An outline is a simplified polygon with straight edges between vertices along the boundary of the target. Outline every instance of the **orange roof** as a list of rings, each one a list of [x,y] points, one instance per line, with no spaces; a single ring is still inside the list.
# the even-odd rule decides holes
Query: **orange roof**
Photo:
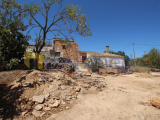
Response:
[[[114,54],[108,53],[103,53],[90,51],[78,51],[81,53],[87,53],[95,57],[113,57],[124,58],[124,56]]]

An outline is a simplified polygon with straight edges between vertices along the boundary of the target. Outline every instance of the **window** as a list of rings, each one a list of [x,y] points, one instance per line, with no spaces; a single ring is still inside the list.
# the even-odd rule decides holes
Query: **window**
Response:
[[[63,45],[63,49],[66,49],[66,45]]]
[[[58,52],[55,52],[55,57],[60,57],[60,54],[62,53]]]

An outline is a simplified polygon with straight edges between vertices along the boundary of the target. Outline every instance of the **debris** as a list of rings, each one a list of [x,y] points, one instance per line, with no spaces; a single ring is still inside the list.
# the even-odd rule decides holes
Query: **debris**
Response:
[[[44,77],[40,77],[39,82],[43,82],[48,81],[48,78]]]
[[[39,111],[43,109],[43,104],[38,104],[37,106],[36,104],[35,110]]]
[[[67,96],[66,99],[68,101],[73,97],[71,96]]]
[[[66,104],[63,100],[61,103],[61,104],[65,105]]]
[[[66,105],[66,109],[69,109],[68,105],[67,107]]]
[[[61,85],[61,89],[64,90],[67,88],[65,85]]]
[[[43,103],[44,101],[44,95],[39,95],[41,96],[33,96],[33,101],[37,102],[38,103]]]
[[[78,72],[78,77],[82,77],[82,72]]]
[[[52,109],[49,107],[44,107],[44,109],[42,110],[46,111],[50,111]]]
[[[51,99],[47,102],[52,104],[56,101],[52,99],[54,98]]]
[[[49,93],[44,95],[45,99],[49,97],[51,95]]]
[[[39,116],[42,117],[45,115],[45,112],[44,112]]]
[[[53,108],[57,108],[59,105],[60,104],[58,100],[57,101],[56,99],[54,104],[49,104],[49,107]]]
[[[22,85],[25,87],[28,87],[30,84],[30,82],[26,82]]]
[[[81,90],[82,89],[77,87],[75,90],[75,92],[80,92]]]
[[[51,82],[54,80],[51,78],[49,78],[48,81]]]
[[[41,113],[40,111],[34,110],[33,110],[32,114],[36,117],[40,117]]]
[[[153,106],[154,106],[160,109],[160,98],[157,98],[155,97],[150,100],[150,101],[152,105]]]
[[[22,112],[22,117],[24,117],[27,112]]]
[[[32,101],[32,98],[29,98],[29,101]]]
[[[91,87],[90,86],[89,84],[83,84],[82,87],[87,88]]]
[[[160,72],[151,72],[149,73],[153,76],[160,77]]]

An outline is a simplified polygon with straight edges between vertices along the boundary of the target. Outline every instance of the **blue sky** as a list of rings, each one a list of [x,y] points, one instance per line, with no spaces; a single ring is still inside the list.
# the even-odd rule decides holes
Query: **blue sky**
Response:
[[[132,43],[134,43],[135,55],[137,57],[141,57],[144,53],[149,51],[150,49],[154,47],[159,49],[160,47],[160,0],[64,0],[63,5],[66,5],[71,3],[74,5],[78,5],[82,8],[82,13],[86,14],[90,18],[86,22],[90,24],[90,28],[92,32],[92,37],[85,37],[77,35],[73,35],[75,39],[75,42],[79,44],[79,50],[87,51],[91,51],[102,52],[106,49],[106,46],[109,46],[111,51],[112,50],[116,52],[119,51],[123,51],[129,56],[133,54],[133,50]],[[52,19],[55,12],[57,12],[57,5],[54,5],[51,10],[49,16],[50,14],[50,20]],[[44,24],[44,20],[41,15],[37,15],[36,19],[38,19],[40,23]],[[17,2],[24,3],[24,2],[29,4],[33,0],[16,0]],[[35,38],[35,31],[39,30],[38,28],[31,31],[30,35]],[[48,34],[47,37],[48,39],[54,38],[53,34]],[[34,0],[35,3],[41,4],[40,0]],[[30,44],[33,44],[33,41],[30,41]],[[59,37],[62,38],[62,36]]]

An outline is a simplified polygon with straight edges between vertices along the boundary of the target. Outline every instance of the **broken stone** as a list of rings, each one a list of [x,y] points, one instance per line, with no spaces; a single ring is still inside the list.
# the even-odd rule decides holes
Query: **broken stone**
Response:
[[[66,109],[69,109],[68,105],[67,107],[66,105]]]
[[[25,114],[28,112],[22,112],[22,117],[26,115]]]
[[[46,103],[44,103],[44,106],[48,106],[48,104]]]
[[[29,101],[32,101],[32,98],[29,98]]]
[[[57,100],[60,100],[60,96],[58,94],[53,97],[53,98]]]
[[[40,111],[34,110],[33,110],[32,114],[36,117],[40,117],[41,113]]]
[[[40,77],[39,81],[42,82],[49,80],[45,77]]]
[[[45,112],[44,112],[39,116],[42,117],[45,115]]]
[[[26,82],[22,85],[25,87],[28,87],[30,84],[30,82]]]
[[[46,107],[42,110],[46,111],[50,111],[52,109],[50,107]]]
[[[39,111],[43,109],[43,104],[38,104],[37,106],[36,104],[35,110]]]
[[[156,97],[152,98],[150,102],[151,102],[152,106],[154,106],[160,109],[160,99],[158,98],[154,98]]]
[[[45,94],[44,97],[47,98],[51,95],[48,93],[49,94]]]
[[[67,88],[65,85],[61,85],[61,89],[64,90]]]
[[[50,99],[48,102],[52,104],[56,101],[52,99],[54,98]]]
[[[33,101],[37,102],[38,103],[43,103],[44,101],[44,95],[39,95],[41,96],[33,96]]]
[[[81,88],[77,88],[76,87],[75,92],[80,92],[81,90]]]
[[[66,99],[68,101],[73,97],[71,96],[67,96]]]
[[[57,108],[59,105],[60,104],[58,100],[57,101],[56,99],[54,104],[49,104],[49,107],[53,108]]]
[[[83,84],[82,87],[87,88],[91,87],[90,86],[89,84]]]
[[[48,81],[51,82],[54,80],[51,78],[49,78]]]
[[[63,103],[63,105],[67,103],[63,102],[65,101],[61,102],[62,105]]]

